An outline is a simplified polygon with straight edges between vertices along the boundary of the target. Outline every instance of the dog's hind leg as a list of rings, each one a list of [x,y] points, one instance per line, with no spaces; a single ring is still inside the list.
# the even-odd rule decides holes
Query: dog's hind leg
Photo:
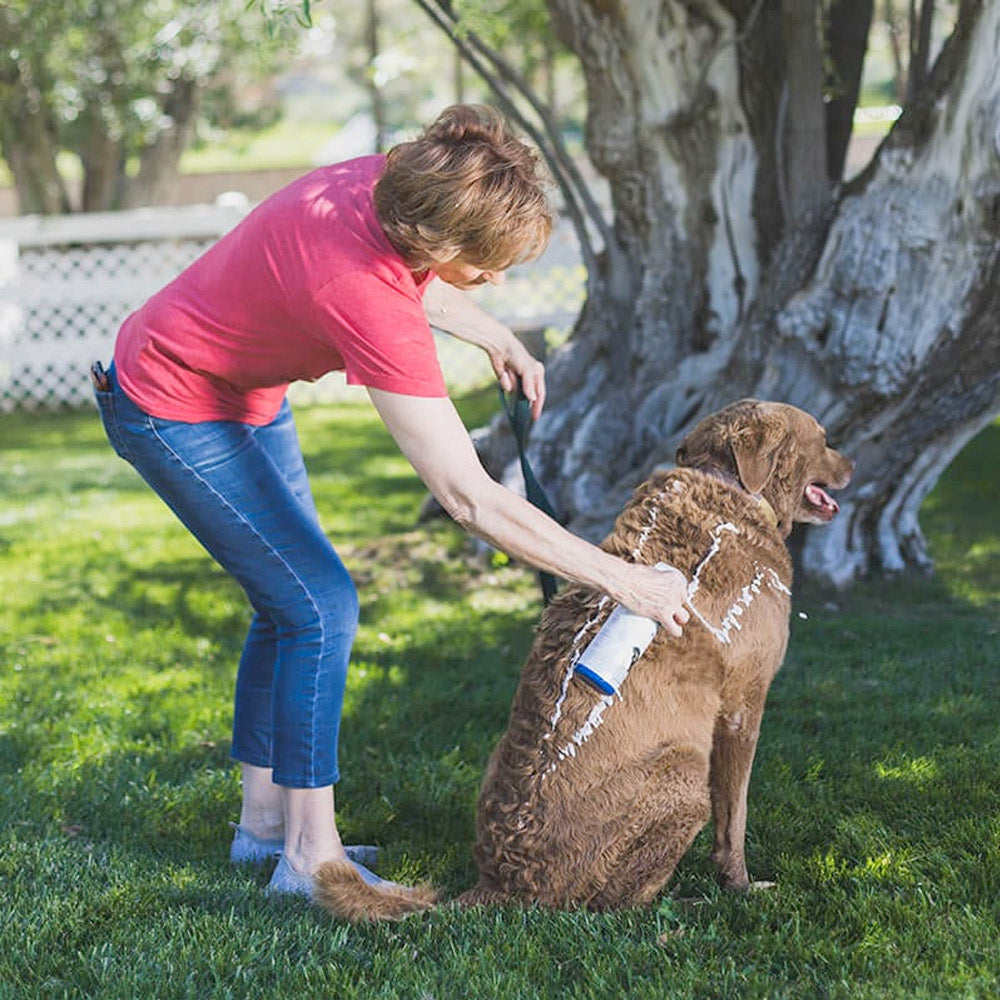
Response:
[[[707,760],[691,757],[681,761],[674,759],[666,774],[660,773],[643,791],[635,804],[650,820],[622,846],[620,855],[609,871],[607,881],[588,901],[588,907],[597,911],[650,904],[672,875],[676,866],[710,816]]]

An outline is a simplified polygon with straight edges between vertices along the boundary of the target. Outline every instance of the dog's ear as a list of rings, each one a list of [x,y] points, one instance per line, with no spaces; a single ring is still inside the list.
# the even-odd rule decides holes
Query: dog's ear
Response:
[[[774,474],[782,445],[788,432],[784,420],[776,414],[763,412],[758,408],[751,418],[741,422],[731,430],[730,442],[739,478],[745,489],[752,494],[759,494]]]

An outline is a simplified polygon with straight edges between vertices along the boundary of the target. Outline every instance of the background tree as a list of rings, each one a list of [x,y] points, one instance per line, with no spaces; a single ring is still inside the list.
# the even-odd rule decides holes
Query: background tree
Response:
[[[560,42],[553,31],[547,9],[541,0],[456,0],[453,4],[436,6],[445,7],[461,31],[469,33],[501,56],[506,64],[515,68],[519,76],[540,97],[553,121],[563,121],[561,100],[565,100],[566,110],[581,111],[575,104],[573,93],[561,93],[557,80],[559,63],[564,61],[569,52]],[[434,4],[421,4],[426,11],[433,14]]]
[[[13,175],[22,210],[52,213],[69,211],[69,195],[55,163],[60,148],[59,119],[55,96],[56,80],[48,62],[45,40],[61,33],[65,24],[65,13],[59,3],[41,0],[29,14],[27,2],[0,3],[0,36],[3,40],[3,48],[0,52],[0,149]]]
[[[429,6],[409,0],[367,0],[363,7],[342,2],[311,6],[311,17],[318,26],[333,20],[337,27],[330,51],[331,58],[350,80],[364,86],[376,136],[375,149],[391,144],[402,131],[411,131],[435,114],[445,101],[489,101],[489,82],[469,71],[460,51],[453,51],[417,8],[430,12]],[[545,101],[549,108],[564,107],[569,113],[582,114],[580,73],[574,62],[571,74],[559,74],[573,58],[554,36],[544,4],[539,0],[463,0],[455,6],[464,32],[473,32],[484,44],[502,56]],[[287,21],[295,9],[286,7],[268,12],[270,17]],[[567,77],[575,78],[576,86],[568,85]],[[457,56],[448,63],[446,54]]]
[[[0,7],[0,32],[5,42],[0,54],[0,149],[12,172],[22,212],[54,213],[78,208],[87,211],[167,201],[182,152],[192,139],[201,99],[211,85],[239,89],[249,77],[272,72],[279,46],[261,19],[245,17],[243,0],[190,3],[179,0],[5,0]],[[58,156],[63,149],[77,154],[83,175],[79,205],[72,204]]]
[[[367,79],[375,132],[374,151],[380,152],[386,149],[387,128],[384,98],[375,69],[380,53],[380,36],[381,18],[378,0],[367,0],[366,35],[369,69]]]
[[[997,70],[1000,0],[965,0],[937,11],[954,17],[941,52],[931,59],[931,3],[918,7],[906,106],[865,172],[843,184],[844,123],[853,111],[872,9],[871,0],[628,0],[548,0],[558,33],[580,60],[588,87],[586,151],[610,185],[614,219],[605,225],[565,165],[550,121],[511,71],[457,26],[454,6],[421,1],[492,78],[502,101],[539,138],[574,216],[589,265],[588,299],[570,342],[551,361],[551,400],[532,437],[535,468],[571,524],[592,537],[600,536],[634,484],[658,463],[670,462],[676,442],[699,415],[742,395],[785,400],[812,411],[859,466],[834,528],[803,532],[801,558],[807,572],[837,584],[874,571],[892,573],[931,565],[917,519],[921,502],[959,449],[1000,412],[1000,252],[1000,74]],[[499,427],[483,447],[486,461],[503,450]],[[588,231],[604,242],[587,251]]]

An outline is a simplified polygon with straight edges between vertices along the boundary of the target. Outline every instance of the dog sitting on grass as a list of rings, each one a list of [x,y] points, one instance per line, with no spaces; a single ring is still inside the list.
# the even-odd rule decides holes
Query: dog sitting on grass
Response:
[[[573,670],[581,654],[613,609],[609,597],[580,586],[569,586],[547,607],[521,675],[507,728],[491,757],[479,796],[475,853],[480,882],[457,899],[460,905],[537,904],[547,907],[602,910],[648,905],[664,887],[681,857],[710,817],[714,820],[714,859],[722,886],[743,891],[750,885],[744,854],[748,786],[767,690],[784,657],[788,636],[792,567],[785,543],[794,522],[828,523],[840,508],[826,490],[843,488],[850,481],[854,463],[827,445],[823,428],[809,414],[786,404],[742,400],[700,421],[677,449],[677,469],[657,472],[636,490],[602,547],[630,561],[676,565],[688,578],[689,623],[679,639],[660,630],[614,694],[603,694]],[[353,920],[394,919],[435,905],[435,894],[428,887],[380,889],[366,885],[350,865],[327,863],[315,875],[315,899],[335,915]]]

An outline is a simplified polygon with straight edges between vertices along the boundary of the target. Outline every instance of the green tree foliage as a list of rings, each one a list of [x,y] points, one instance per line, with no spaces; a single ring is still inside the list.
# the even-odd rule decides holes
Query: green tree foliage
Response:
[[[571,65],[573,79],[580,80],[575,58],[558,39],[545,0],[415,0],[416,4],[455,39],[477,49],[489,59],[489,54],[500,58],[518,74],[546,104],[554,117],[572,105],[575,114],[580,114],[577,87],[568,93],[557,81],[559,68]],[[490,74],[486,74],[487,81],[491,83]]]
[[[0,10],[0,149],[14,176],[22,212],[53,213],[77,208],[96,210],[163,200],[182,152],[192,138],[203,95],[209,86],[233,90],[272,71],[281,31],[259,18],[245,16],[243,0],[3,0]],[[73,204],[57,156],[63,150],[77,154],[84,178],[78,203]]]

